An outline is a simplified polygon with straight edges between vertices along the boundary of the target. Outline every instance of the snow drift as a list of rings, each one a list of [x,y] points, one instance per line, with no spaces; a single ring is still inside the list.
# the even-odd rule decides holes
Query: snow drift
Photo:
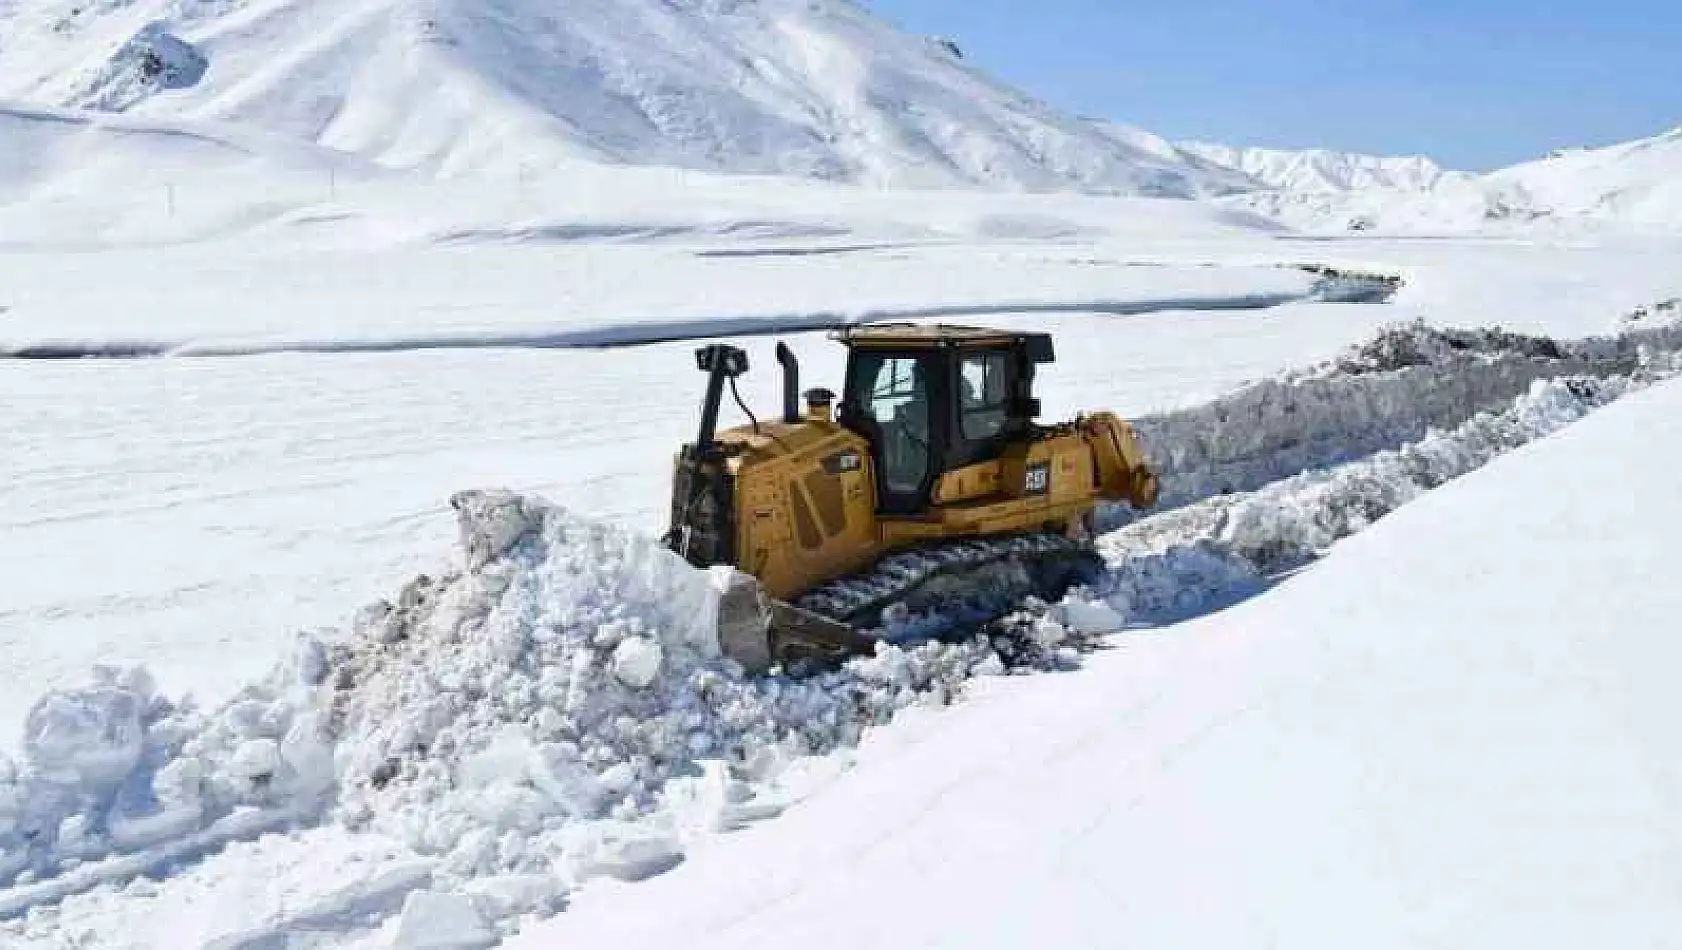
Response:
[[[161,242],[202,239],[255,228],[321,199],[332,181],[345,185],[391,177],[362,159],[271,133],[210,122],[149,119],[0,101],[0,246],[78,245],[139,239]]]

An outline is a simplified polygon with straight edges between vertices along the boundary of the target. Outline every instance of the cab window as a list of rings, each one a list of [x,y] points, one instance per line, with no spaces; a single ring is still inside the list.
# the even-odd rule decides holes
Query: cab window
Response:
[[[885,492],[892,494],[908,494],[920,491],[933,463],[930,444],[929,401],[926,359],[866,355],[857,358],[856,372],[862,387],[858,409],[876,424],[879,434],[879,470]]]
[[[1010,358],[1007,352],[971,354],[962,360],[960,378],[960,412],[963,438],[972,441],[984,441],[996,438],[1004,429],[1008,418]]]

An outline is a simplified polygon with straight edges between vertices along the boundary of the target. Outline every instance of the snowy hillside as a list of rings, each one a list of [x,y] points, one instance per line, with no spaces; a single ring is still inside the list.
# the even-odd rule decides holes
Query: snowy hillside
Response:
[[[1116,143],[1091,125],[1012,91],[966,65],[949,45],[901,34],[848,0],[576,0],[558,10],[536,0],[236,0],[212,5],[159,0],[17,0],[0,8],[0,96],[67,106],[244,123],[364,156],[382,164],[456,176],[480,170],[522,175],[577,158],[914,186],[968,183],[1025,189],[1078,189],[1181,197],[1228,190],[1227,178]]]
[[[214,123],[144,119],[0,101],[0,246],[84,245],[136,237],[165,242],[242,234],[325,197],[331,188],[373,184],[393,176],[355,157],[259,130]]]
[[[1265,187],[1224,199],[1230,204],[1305,230],[1372,230],[1421,233],[1462,233],[1481,230],[1505,231],[1630,225],[1672,231],[1682,228],[1682,129],[1656,137],[1597,149],[1564,150],[1544,159],[1480,175],[1443,169],[1424,157],[1391,158],[1317,150],[1244,149],[1193,143],[1174,146],[1187,154],[1245,173]]]
[[[1268,187],[1304,192],[1343,192],[1376,188],[1419,191],[1437,188],[1447,180],[1470,177],[1463,173],[1446,171],[1424,156],[1386,157],[1319,149],[1297,150],[1235,147],[1215,144],[1189,142],[1175,144],[1177,149],[1217,165],[1239,171]]]
[[[1603,148],[1562,150],[1542,160],[1515,166],[1487,175],[1486,182],[1491,186],[1519,191],[1529,196],[1532,206],[1555,215],[1624,221],[1638,224],[1676,227],[1682,223],[1682,127],[1658,136]]]

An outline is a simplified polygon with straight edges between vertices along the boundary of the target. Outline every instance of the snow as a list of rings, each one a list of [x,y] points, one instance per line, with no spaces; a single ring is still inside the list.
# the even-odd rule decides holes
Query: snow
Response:
[[[394,950],[481,950],[498,942],[495,933],[483,919],[467,896],[417,890],[409,895],[400,914],[397,934],[393,944]]]
[[[1441,187],[1450,179],[1470,177],[1464,173],[1447,171],[1425,156],[1389,157],[1340,152],[1321,149],[1295,150],[1264,148],[1242,148],[1216,144],[1187,142],[1172,146],[1179,150],[1240,172],[1271,188],[1287,191],[1310,193],[1337,193],[1378,189],[1425,191]]]
[[[1682,128],[1650,138],[1596,149],[1564,150],[1547,158],[1497,171],[1490,180],[1523,190],[1538,205],[1555,213],[1616,220],[1665,229],[1674,229],[1682,208]]]
[[[938,946],[1247,945],[1270,941],[1297,946],[1662,946],[1682,924],[1675,886],[1682,864],[1675,839],[1678,744],[1671,673],[1680,658],[1668,630],[1682,600],[1652,575],[1682,524],[1682,507],[1670,489],[1682,388],[1673,382],[1637,396],[1433,492],[1337,547],[1322,563],[1246,604],[1151,635],[1134,634],[1089,659],[1081,676],[999,680],[941,718],[870,736],[851,775],[776,822],[717,841],[668,875],[633,887],[583,890],[567,913],[507,944],[513,948],[607,941],[626,947]]]
[[[49,924],[101,934],[123,917],[124,888],[136,875],[287,826],[336,826],[404,844],[396,868],[427,859],[426,874],[400,873],[406,889],[428,885],[445,897],[410,897],[395,921],[399,946],[424,930],[466,946],[499,937],[601,880],[644,881],[681,867],[713,832],[773,818],[831,783],[807,779],[811,757],[845,763],[867,730],[968,693],[972,679],[1012,670],[1073,669],[1093,637],[1141,623],[1168,621],[1249,591],[1431,489],[1676,370],[1677,331],[1660,325],[1610,339],[1563,343],[1498,334],[1448,334],[1422,327],[1400,330],[1315,369],[1263,385],[1285,412],[1235,411],[1219,402],[1178,414],[1209,431],[1202,459],[1179,458],[1178,509],[1136,521],[1101,540],[1112,569],[1101,584],[1025,622],[1022,641],[888,647],[835,673],[799,680],[747,678],[719,654],[710,623],[715,584],[651,541],[515,494],[468,492],[452,499],[461,530],[457,567],[410,582],[393,600],[362,610],[346,634],[300,640],[291,659],[213,710],[161,697],[145,674],[106,672],[91,688],[48,694],[30,717],[30,739],[9,775],[10,891],[0,891],[0,915],[23,916],[19,935],[35,940]],[[1500,380],[1486,396],[1450,400],[1465,414],[1490,406],[1453,428],[1378,453],[1363,426],[1401,443],[1422,433],[1384,408],[1430,406],[1423,394],[1485,378]],[[1280,463],[1332,433],[1354,460],[1279,480]],[[1379,381],[1409,398],[1328,401],[1315,390],[1326,381]],[[1512,359],[1546,353],[1552,369],[1511,378]],[[1225,472],[1242,460],[1261,490],[1246,496]],[[470,897],[487,886],[499,895],[493,927]],[[354,888],[318,897],[334,908],[366,899]],[[1140,428],[1180,424],[1173,413]],[[382,907],[400,895],[380,890]]]
[[[1444,170],[1425,157],[1382,157],[1317,150],[1291,151],[1189,143],[1173,146],[1177,151],[1250,176],[1266,188],[1251,188],[1225,199],[1230,206],[1266,215],[1298,229],[1317,231],[1375,231],[1409,234],[1518,233],[1592,233],[1609,229],[1676,233],[1682,205],[1675,183],[1682,168],[1682,129],[1657,136],[1595,149],[1562,149],[1545,158],[1481,174]]]
[[[1658,945],[1679,929],[1676,750],[1667,682],[1675,593],[1654,579],[1682,514],[1669,487],[1681,335],[1676,133],[1473,176],[1408,159],[1172,143],[1142,129],[1068,116],[991,80],[950,41],[903,36],[844,0],[588,0],[555,12],[524,0],[0,1],[0,501],[0,652],[0,946],[44,948],[636,946],[1507,945]],[[1053,333],[1059,359],[1036,379],[1048,420],[1109,408],[1133,420],[1164,478],[1161,510],[1101,512],[1103,574],[1054,605],[1031,601],[988,637],[896,645],[811,678],[747,677],[710,638],[717,582],[660,548],[672,449],[694,433],[694,340],[727,337],[750,351],[749,404],[775,405],[774,343],[793,343],[809,385],[839,379],[840,352],[820,330],[886,319],[977,322]]]
[[[1017,189],[1081,188],[1122,193],[1184,196],[1222,189],[1193,166],[1128,149],[1089,124],[1003,86],[920,38],[901,35],[855,4],[841,0],[591,0],[569,4],[564,17],[524,0],[472,2],[249,0],[212,4],[141,0],[88,4],[66,0],[25,0],[0,9],[7,62],[0,95],[71,107],[117,109],[153,117],[211,119],[263,127],[390,166],[444,176],[545,173],[585,161],[665,165],[743,173],[781,173],[895,186],[997,185]],[[206,71],[146,69],[142,52],[163,37],[187,61],[208,60]]]

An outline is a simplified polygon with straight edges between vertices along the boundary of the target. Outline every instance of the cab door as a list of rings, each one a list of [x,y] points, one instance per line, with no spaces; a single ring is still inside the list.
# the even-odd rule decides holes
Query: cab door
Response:
[[[846,394],[841,407],[841,423],[861,435],[870,443],[878,489],[878,508],[881,514],[917,514],[928,509],[930,494],[939,473],[937,449],[944,443],[944,420],[931,408],[940,403],[937,391],[943,384],[938,372],[939,356],[928,352],[854,350],[849,359]]]
[[[957,394],[950,464],[953,469],[999,458],[1012,440],[1020,441],[1025,422],[1017,412],[1022,373],[1017,352],[1007,348],[980,348],[961,351],[958,355],[956,371]]]

